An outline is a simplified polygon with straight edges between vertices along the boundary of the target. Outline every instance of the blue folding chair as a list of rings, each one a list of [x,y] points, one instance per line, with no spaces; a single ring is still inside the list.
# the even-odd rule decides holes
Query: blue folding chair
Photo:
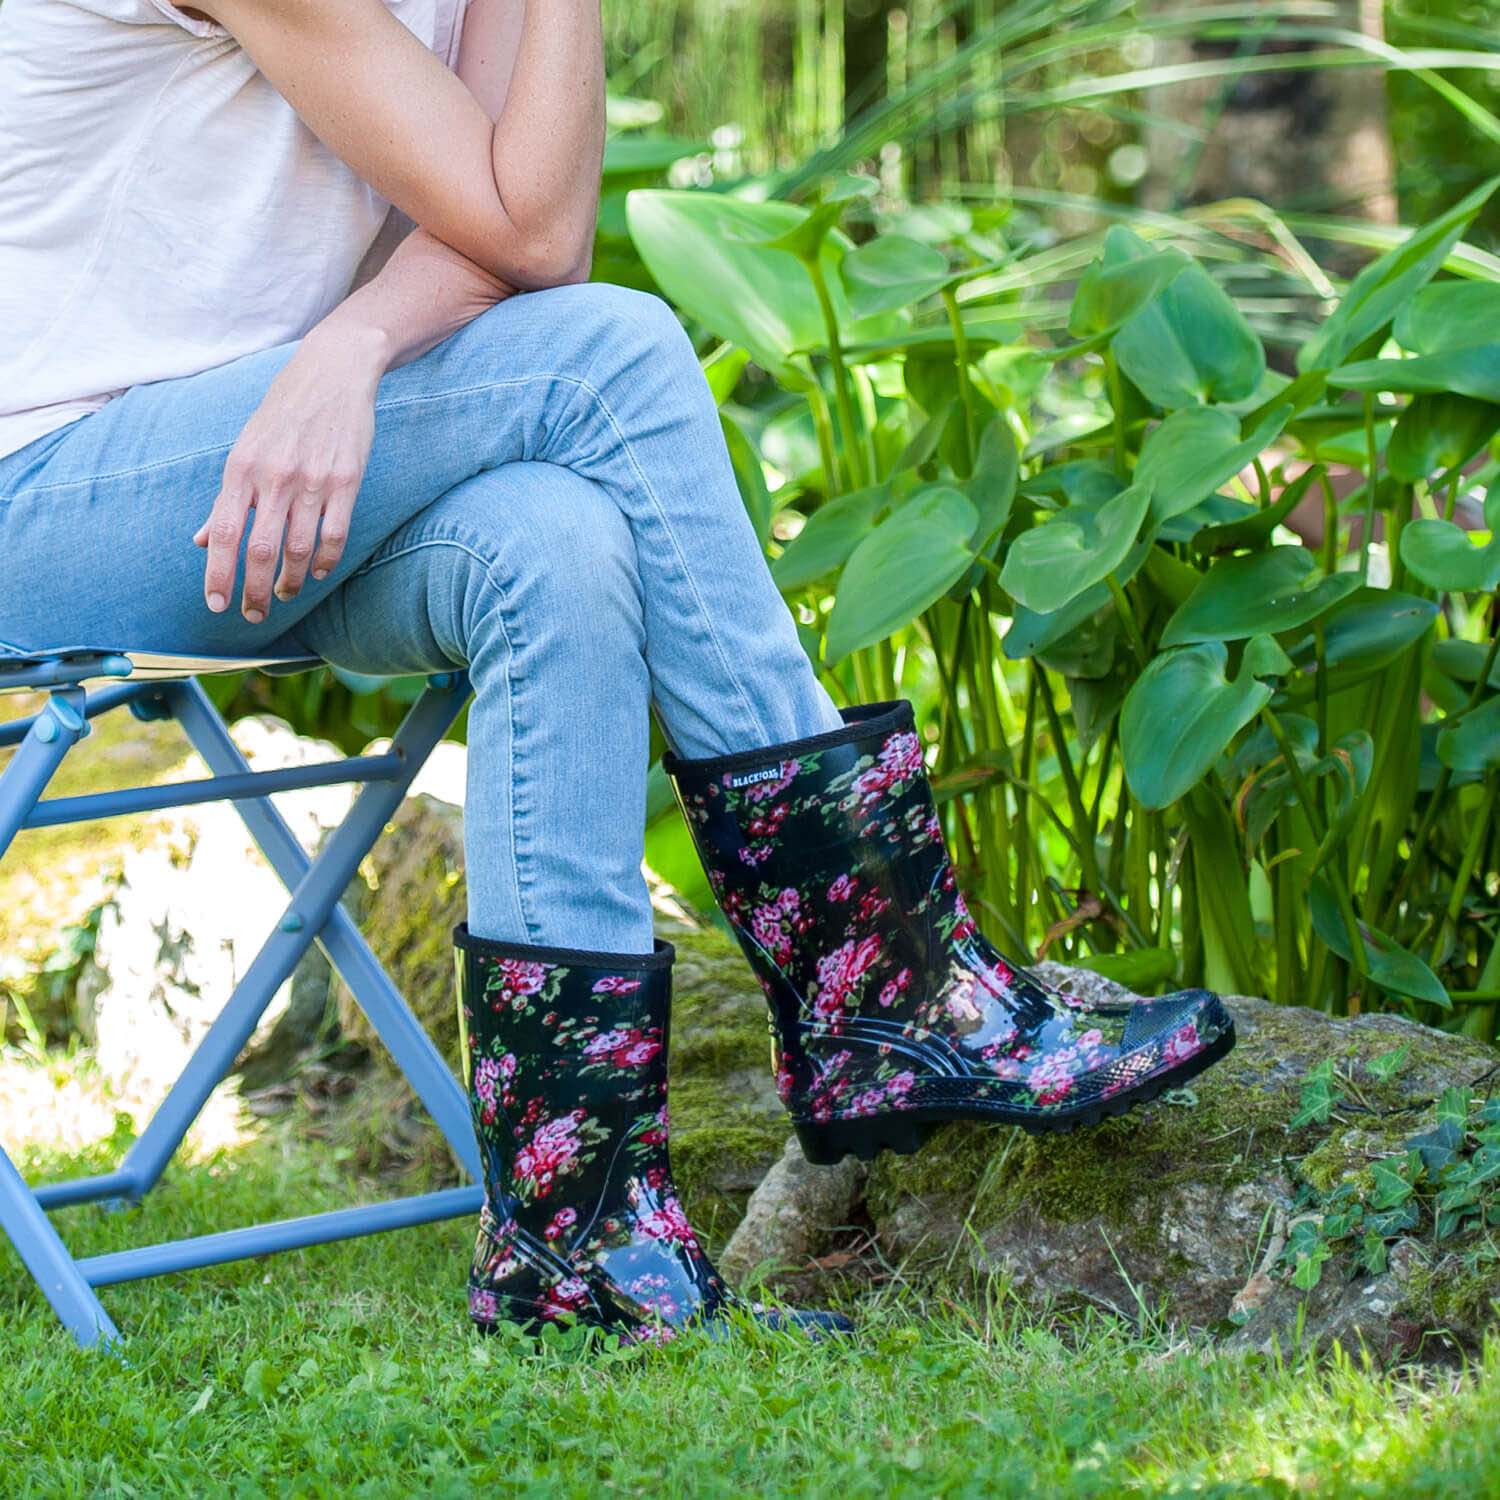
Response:
[[[27,1185],[0,1143],[0,1223],[60,1319],[84,1346],[120,1337],[94,1290],[102,1286],[476,1213],[483,1199],[481,1166],[465,1093],[338,900],[469,695],[469,682],[462,672],[432,675],[384,754],[351,757],[332,763],[254,773],[231,738],[228,727],[197,679],[200,675],[253,669],[279,675],[320,666],[317,658],[229,659],[68,648],[24,658],[0,657],[0,695],[24,690],[48,695],[40,711],[0,724],[0,747],[18,747],[0,777],[0,859],[20,830],[223,800],[233,801],[290,896],[285,912],[157,1111],[116,1171],[33,1188]],[[72,1257],[46,1214],[52,1209],[93,1200],[136,1202],[155,1185],[186,1133],[251,1036],[269,1002],[314,941],[319,943],[446,1138],[470,1182],[439,1191],[79,1259]],[[43,800],[48,781],[97,716],[124,706],[141,719],[176,719],[212,773],[206,780]],[[347,817],[311,859],[268,799],[270,793],[354,782],[363,786]]]

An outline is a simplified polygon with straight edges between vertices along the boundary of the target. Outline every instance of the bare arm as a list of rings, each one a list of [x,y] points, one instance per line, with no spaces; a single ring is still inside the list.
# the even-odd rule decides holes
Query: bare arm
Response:
[[[596,0],[471,0],[454,76],[376,0],[263,0],[267,8],[334,9],[372,5],[491,121],[497,155],[508,120],[525,136],[529,119],[516,102],[531,97],[543,119],[580,78],[587,78],[591,103],[574,102],[572,125],[586,124],[587,144],[551,181],[550,196],[543,152],[519,178],[500,243],[515,248],[516,264],[472,257],[438,234],[444,204],[424,226],[421,204],[385,194],[419,224],[394,250],[382,269],[311,330],[274,382],[228,459],[220,492],[193,541],[208,550],[204,591],[210,609],[226,609],[234,584],[240,544],[252,504],[255,508],[240,608],[252,622],[268,614],[274,576],[276,596],[287,600],[299,593],[309,570],[320,579],[339,564],[373,436],[373,403],[381,374],[420,355],[517,289],[587,279],[597,211],[604,125],[604,85]],[[566,10],[591,19],[593,44],[574,57],[571,79],[538,88],[535,82],[548,46],[535,40]],[[512,218],[517,202],[530,204],[540,231],[528,242]],[[233,31],[228,13],[243,0],[216,0],[217,17]]]
[[[400,242],[378,274],[343,302],[312,331],[318,344],[348,343],[368,352],[381,372],[420,356],[494,303],[522,288],[489,270],[419,225]],[[457,76],[488,115],[498,123],[504,116],[524,45],[526,20],[536,0],[470,0],[456,68]],[[556,283],[588,279],[600,180],[596,169],[588,180],[586,234],[570,267],[556,269]],[[597,92],[599,137],[602,143],[604,86],[601,71]],[[566,185],[570,193],[582,184],[582,173],[575,169]]]
[[[529,290],[573,278],[593,239],[604,134],[604,78],[598,0],[475,0],[467,17],[458,74],[453,73],[377,0],[211,0],[210,14],[234,34],[251,58],[319,138],[360,176],[419,225],[510,286]],[[493,115],[470,81],[505,75]]]

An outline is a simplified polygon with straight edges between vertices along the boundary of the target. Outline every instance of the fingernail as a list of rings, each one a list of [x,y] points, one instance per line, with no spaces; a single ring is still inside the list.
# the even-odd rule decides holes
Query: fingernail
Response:
[[[328,575],[329,570],[326,568],[313,568],[313,576],[316,580],[321,581],[325,579]]]
[[[211,610],[215,612],[222,612],[226,607],[226,601],[223,595],[217,593],[213,593],[208,596],[208,605]]]
[[[251,608],[244,611],[244,617],[250,624],[259,624],[265,619],[264,615],[259,609]]]

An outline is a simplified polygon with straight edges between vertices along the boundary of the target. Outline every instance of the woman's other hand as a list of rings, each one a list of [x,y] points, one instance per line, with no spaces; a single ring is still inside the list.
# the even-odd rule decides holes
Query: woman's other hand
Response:
[[[207,518],[193,536],[194,544],[206,548],[205,597],[211,611],[226,610],[234,588],[241,542],[250,524],[241,606],[246,621],[258,625],[269,615],[271,590],[283,601],[297,596],[310,569],[315,580],[324,578],[340,561],[373,441],[376,391],[390,360],[378,330],[322,329],[311,331],[276,377],[227,458],[220,489]]]

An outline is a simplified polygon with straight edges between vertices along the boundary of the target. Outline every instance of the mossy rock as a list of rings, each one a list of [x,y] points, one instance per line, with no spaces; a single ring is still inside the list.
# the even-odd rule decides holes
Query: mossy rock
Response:
[[[711,926],[693,927],[663,915],[657,921],[658,932],[676,945],[670,1083],[674,1175],[694,1223],[713,1247],[725,1241],[741,1216],[748,1196],[780,1154],[788,1135],[786,1116],[773,1090],[765,1000],[742,955],[727,934]],[[365,936],[456,1075],[460,1073],[451,933],[466,912],[461,809],[420,794],[406,799],[364,866],[354,901]],[[368,1047],[378,1066],[389,1072],[393,1066],[346,989],[340,984],[339,1017],[345,1038]]]
[[[1396,1152],[1429,1121],[1444,1087],[1470,1084],[1496,1065],[1494,1048],[1386,1015],[1341,1019],[1248,997],[1226,997],[1236,1021],[1239,1042],[1232,1054],[1184,1088],[1122,1117],[1072,1134],[1033,1137],[1008,1127],[949,1125],[912,1157],[881,1156],[869,1175],[866,1204],[884,1258],[901,1263],[908,1275],[972,1283],[1000,1276],[1029,1302],[1103,1305],[1131,1317],[1159,1308],[1180,1323],[1222,1328],[1306,1182],[1322,1190]],[[1346,1267],[1331,1266],[1319,1297],[1310,1299],[1267,1277],[1263,1296],[1238,1306],[1253,1313],[1239,1340],[1247,1344],[1287,1335],[1302,1315],[1326,1313],[1326,1332],[1366,1332],[1340,1300],[1339,1289],[1355,1284]],[[1307,1072],[1328,1057],[1357,1082],[1360,1098],[1326,1124],[1290,1129]],[[1443,1312],[1410,1278],[1361,1295],[1395,1326],[1394,1344],[1410,1342],[1406,1318],[1428,1326]],[[1035,968],[1055,984],[1080,992],[1119,993],[1106,981],[1079,970],[1043,962]],[[1463,1299],[1469,1318],[1500,1290],[1500,1266],[1482,1269]],[[1405,1043],[1409,1049],[1398,1074],[1382,1082],[1365,1065]]]

